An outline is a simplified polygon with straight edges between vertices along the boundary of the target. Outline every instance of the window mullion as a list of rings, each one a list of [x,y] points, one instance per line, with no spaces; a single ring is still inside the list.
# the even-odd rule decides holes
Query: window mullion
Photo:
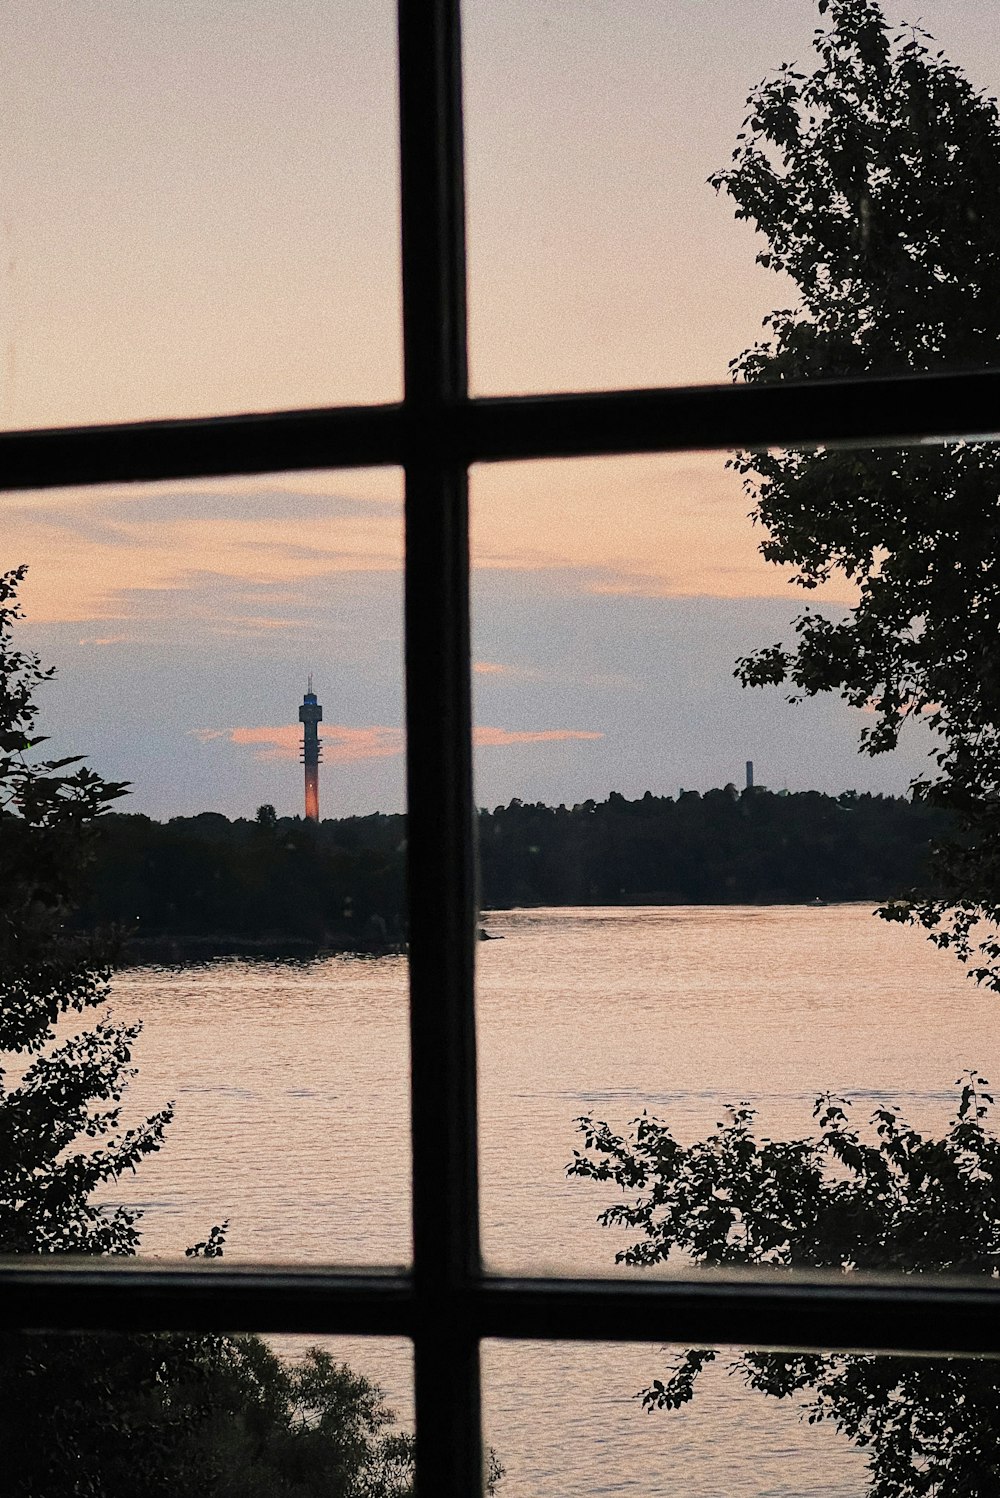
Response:
[[[459,0],[399,0],[402,247],[405,409],[410,445],[406,466],[406,645],[415,1331],[416,1484],[421,1498],[468,1498],[482,1487],[479,1357],[476,1328],[465,1312],[468,1291],[479,1272],[474,996],[475,870],[472,786],[467,469],[457,446],[454,416],[467,395],[464,227]]]

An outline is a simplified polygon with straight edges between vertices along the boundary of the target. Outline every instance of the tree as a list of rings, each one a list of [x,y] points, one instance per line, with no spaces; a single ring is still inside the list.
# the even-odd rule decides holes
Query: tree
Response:
[[[377,1387],[315,1348],[299,1364],[282,1361],[259,1337],[118,1335],[6,1338],[0,1346],[0,1430],[5,1452],[4,1492],[12,1498],[58,1498],[76,1494],[107,1498],[200,1498],[209,1491],[221,1498],[402,1498],[411,1491],[412,1438],[397,1431]]]
[[[753,1109],[732,1107],[713,1135],[690,1146],[681,1145],[665,1123],[644,1114],[621,1136],[589,1116],[577,1120],[584,1137],[584,1152],[575,1151],[567,1173],[619,1186],[628,1199],[606,1207],[598,1221],[639,1231],[638,1240],[615,1256],[618,1262],[649,1267],[680,1253],[700,1265],[757,1265],[775,1268],[980,1273],[995,1277],[1000,1270],[1000,1142],[987,1126],[993,1097],[986,1081],[972,1072],[959,1079],[959,1104],[942,1138],[919,1134],[892,1107],[882,1106],[872,1115],[874,1138],[866,1138],[850,1122],[848,1103],[825,1095],[815,1105],[819,1136],[777,1142],[755,1136]],[[992,1360],[924,1359],[846,1354],[744,1352],[730,1366],[751,1389],[773,1398],[799,1398],[809,1423],[828,1421],[868,1453],[869,1498],[991,1498],[1000,1488],[1000,1366]],[[684,1352],[664,1380],[655,1380],[638,1396],[648,1411],[679,1408],[693,1399],[699,1375],[719,1354],[703,1349]]]
[[[9,1064],[0,1075],[0,1253],[133,1253],[138,1240],[135,1212],[122,1207],[110,1212],[92,1203],[92,1194],[160,1147],[172,1110],[169,1105],[132,1129],[121,1130],[119,1102],[130,1072],[131,1051],[141,1027],[102,1018],[92,1029],[57,1040],[56,1025],[66,1014],[94,1009],[107,1001],[112,949],[108,937],[73,930],[68,921],[88,864],[93,825],[106,806],[126,792],[125,784],[105,781],[78,758],[39,758],[35,689],[53,675],[34,655],[13,649],[10,629],[20,615],[15,596],[25,567],[0,575],[0,1051],[29,1061],[18,1082],[8,1083]]]
[[[76,758],[41,758],[36,689],[53,675],[34,654],[15,650],[10,634],[20,615],[16,597],[24,566],[0,575],[0,1049],[10,1058],[0,1073],[0,1253],[133,1255],[139,1243],[138,1211],[95,1204],[92,1196],[160,1147],[173,1110],[169,1105],[132,1128],[122,1129],[120,1103],[140,1027],[102,1018],[80,1033],[58,1034],[60,1023],[104,1004],[108,997],[114,935],[78,930],[70,918],[79,899],[100,814],[126,791],[125,784],[106,781]],[[0,1442],[4,1455],[4,1492],[12,1497],[198,1498],[208,1489],[223,1498],[400,1498],[410,1489],[411,1441],[395,1431],[378,1389],[314,1348],[300,1365],[284,1364],[259,1338],[173,1335],[0,1336]],[[217,1226],[188,1254],[213,1258],[222,1254],[225,1229]]]
[[[818,0],[829,25],[815,36],[818,65],[809,73],[787,65],[754,92],[731,166],[711,179],[768,241],[756,260],[792,279],[799,302],[768,317],[766,338],[734,360],[733,375],[748,382],[982,366],[1000,359],[1000,117],[995,100],[982,95],[915,26],[891,31],[877,0]],[[876,755],[895,747],[903,723],[920,718],[936,732],[936,772],[914,783],[914,794],[957,814],[960,834],[937,848],[934,871],[942,897],[890,907],[884,914],[921,923],[941,947],[952,947],[977,979],[1000,989],[1000,946],[992,932],[1000,907],[1000,450],[986,442],[966,441],[944,446],[742,454],[733,460],[767,535],[760,550],[769,561],[790,563],[807,591],[839,573],[856,584],[858,600],[844,619],[811,609],[795,621],[795,643],[766,646],[737,664],[744,685],[789,684],[793,699],[831,690],[873,716],[860,737],[863,751]]]
[[[754,92],[731,167],[712,179],[768,240],[757,261],[790,277],[799,303],[769,316],[766,338],[733,362],[734,375],[749,382],[993,364],[1000,349],[1000,114],[916,28],[891,31],[877,0],[818,0],[828,28],[816,34],[818,65],[808,74],[788,65]],[[861,746],[871,755],[892,750],[907,719],[922,718],[937,733],[936,777],[918,780],[914,794],[957,815],[960,835],[937,848],[935,871],[943,894],[883,912],[922,923],[940,946],[954,948],[976,977],[1000,990],[1000,944],[989,928],[1000,916],[1000,457],[988,443],[970,441],[901,451],[740,454],[734,461],[766,533],[763,556],[794,566],[798,584],[812,590],[839,571],[857,586],[857,602],[842,620],[813,609],[795,621],[796,641],[763,648],[737,664],[746,685],[789,684],[795,697],[833,690],[872,715]],[[616,1184],[626,1195],[599,1219],[640,1233],[618,1260],[648,1266],[680,1253],[699,1264],[997,1274],[1000,1270],[1000,1144],[987,1125],[994,1098],[972,1072],[964,1078],[952,1123],[940,1139],[919,1134],[890,1106],[876,1109],[868,1138],[851,1125],[846,1102],[826,1096],[817,1101],[818,1136],[782,1142],[755,1137],[753,1110],[733,1107],[711,1136],[684,1147],[663,1123],[644,1114],[624,1136],[588,1116],[569,1173]],[[733,1365],[752,1389],[775,1398],[800,1397],[810,1422],[828,1420],[868,1453],[870,1498],[984,1498],[1000,1490],[1000,1377],[991,1361],[750,1352]],[[714,1350],[696,1350],[640,1395],[647,1409],[677,1408],[691,1399]]]

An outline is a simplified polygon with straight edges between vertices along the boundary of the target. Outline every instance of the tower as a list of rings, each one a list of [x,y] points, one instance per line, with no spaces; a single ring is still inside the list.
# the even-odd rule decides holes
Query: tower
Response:
[[[322,719],[323,713],[313,690],[313,681],[310,673],[306,693],[297,715],[303,727],[302,762],[305,768],[305,818],[315,821],[319,821],[318,769],[321,757],[321,741],[318,736],[318,724]]]

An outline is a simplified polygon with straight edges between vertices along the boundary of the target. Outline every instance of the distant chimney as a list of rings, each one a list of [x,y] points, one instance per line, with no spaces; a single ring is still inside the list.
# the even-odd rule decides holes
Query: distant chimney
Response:
[[[746,762],[746,790],[752,790],[754,786],[754,768],[752,759]]]

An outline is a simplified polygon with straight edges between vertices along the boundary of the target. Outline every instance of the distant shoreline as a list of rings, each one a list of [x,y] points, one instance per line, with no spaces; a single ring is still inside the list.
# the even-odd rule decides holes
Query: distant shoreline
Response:
[[[766,908],[771,907],[813,909],[849,905],[880,906],[897,902],[900,896],[883,896],[818,899],[784,898],[779,896],[756,899],[731,899],[709,898],[702,900],[683,898],[661,897],[657,895],[644,896],[640,894],[614,899],[567,901],[532,901],[515,904],[483,905],[482,910],[483,919],[494,913],[520,911],[574,909],[712,908]]]
[[[482,910],[578,907],[772,906],[881,900],[913,891],[934,894],[932,844],[951,831],[947,817],[922,803],[846,792],[837,798],[810,791],[786,795],[728,787],[704,793],[632,800],[613,792],[605,802],[553,807],[512,803],[478,815],[479,885]],[[117,930],[126,963],[200,961],[223,955],[308,959],[325,952],[371,954],[402,951],[407,939],[407,823],[399,814],[313,823],[288,818],[231,821],[213,812],[157,824],[137,814],[108,813],[95,833],[90,885],[79,914],[80,927]]]
[[[123,941],[115,966],[116,970],[145,966],[179,966],[229,958],[280,961],[312,961],[332,956],[382,957],[406,955],[406,943],[358,938],[333,938],[322,943],[302,937],[274,935],[257,939],[223,934],[190,936],[163,934],[130,937]],[[861,905],[872,908],[883,900],[831,900],[815,904],[811,901],[770,899],[754,901],[697,901],[640,897],[613,901],[554,904],[541,902],[485,907],[482,912],[482,924],[488,928],[490,916],[542,910],[663,909],[697,908],[814,909]]]
[[[129,938],[123,943],[115,965],[116,970],[144,966],[175,966],[200,963],[223,958],[254,958],[264,960],[291,960],[308,961],[334,955],[375,956],[401,955],[406,949],[401,944],[358,939],[320,943],[299,937],[253,939],[244,937],[155,935]]]

